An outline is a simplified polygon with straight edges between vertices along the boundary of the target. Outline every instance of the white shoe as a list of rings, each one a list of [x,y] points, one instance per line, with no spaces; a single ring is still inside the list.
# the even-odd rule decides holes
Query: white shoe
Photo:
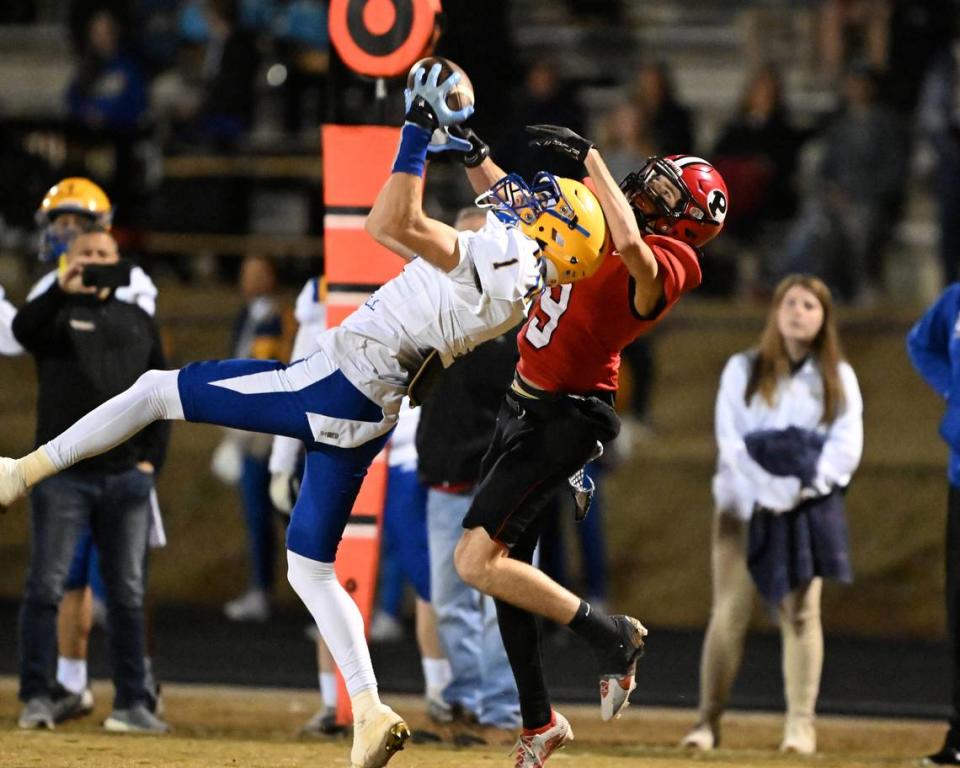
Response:
[[[355,719],[353,744],[351,752],[351,768],[383,768],[393,755],[404,748],[404,744],[410,736],[410,729],[404,720],[387,705],[377,704],[370,708],[361,719]]]
[[[0,507],[7,507],[26,493],[26,483],[21,473],[16,459],[5,457],[0,457]]]
[[[615,672],[608,670],[601,673],[599,682],[601,711],[601,717],[603,721],[619,718],[624,710],[629,704],[629,697],[636,687],[636,672],[637,660],[642,653],[644,646],[644,639],[648,633],[646,629],[637,619],[627,616],[616,615],[611,617],[617,624],[621,637],[619,645],[615,653],[616,657],[605,661],[606,664],[625,664],[623,668]]]
[[[574,734],[570,725],[564,716],[554,710],[551,723],[536,731],[523,730],[516,745],[515,752],[515,768],[541,768],[552,753],[563,747],[570,741],[574,740]]]
[[[780,746],[781,752],[805,755],[813,755],[816,751],[816,733],[812,718],[806,717],[788,717],[785,725],[783,741]]]
[[[249,590],[237,598],[224,605],[224,612],[228,619],[239,622],[266,622],[270,616],[270,602],[267,593],[261,589],[255,588]]]
[[[370,640],[374,642],[393,642],[402,639],[404,635],[404,629],[401,622],[386,612],[378,610],[374,614],[370,626]]]
[[[707,722],[700,722],[691,731],[684,736],[680,743],[680,747],[690,749],[702,751],[709,751],[714,749],[717,745],[719,740],[717,730]]]

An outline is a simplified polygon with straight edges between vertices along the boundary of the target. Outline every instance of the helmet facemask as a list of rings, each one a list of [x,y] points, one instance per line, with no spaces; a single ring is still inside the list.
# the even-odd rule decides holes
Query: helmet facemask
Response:
[[[665,234],[683,220],[722,226],[722,222],[713,217],[692,195],[676,164],[667,158],[650,157],[639,171],[628,174],[620,183],[620,188],[631,205],[638,223],[643,231],[653,234]]]
[[[100,217],[92,215],[85,211],[59,210],[50,214],[47,219],[48,223],[41,231],[41,239],[39,252],[41,261],[55,261],[69,250],[71,243],[78,235],[105,228],[100,221]]]
[[[594,235],[587,226],[600,227],[601,244],[605,231],[605,223],[599,213],[599,224],[584,226],[577,212],[579,207],[562,190],[561,183],[570,184],[572,180],[561,180],[548,172],[542,171],[536,174],[530,186],[518,174],[509,174],[501,179],[488,190],[476,198],[476,204],[482,208],[490,208],[498,219],[508,225],[516,226],[537,243],[546,262],[545,277],[547,284],[553,285],[573,281],[594,272],[603,254],[602,245],[598,244],[592,256],[585,257],[590,264],[583,264],[584,255],[577,256],[565,233],[571,233],[570,240],[588,241]]]

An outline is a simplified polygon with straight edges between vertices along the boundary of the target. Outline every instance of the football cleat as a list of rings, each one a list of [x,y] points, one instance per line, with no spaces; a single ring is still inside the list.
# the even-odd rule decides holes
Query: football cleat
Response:
[[[599,682],[602,720],[607,721],[619,717],[629,704],[629,696],[636,687],[636,670],[637,660],[642,652],[647,631],[637,619],[620,615],[610,617],[617,623],[621,636],[620,643],[613,660],[606,661],[607,671],[601,671]]]
[[[539,729],[533,730],[523,729],[515,747],[515,768],[541,768],[547,760],[555,751],[564,747],[567,742],[574,740],[574,734],[570,725],[564,716],[552,709],[551,722]]]
[[[352,768],[382,768],[397,752],[402,750],[406,741],[410,738],[411,732],[405,721],[389,707],[383,704],[377,704],[369,709],[361,719],[356,719],[354,723],[354,736],[351,757]]]

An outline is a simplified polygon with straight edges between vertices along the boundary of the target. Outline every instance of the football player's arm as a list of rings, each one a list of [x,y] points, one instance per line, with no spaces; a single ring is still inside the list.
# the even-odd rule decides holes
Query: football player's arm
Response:
[[[366,221],[366,229],[378,242],[400,254],[416,254],[443,271],[447,272],[459,265],[460,257],[456,229],[429,217],[423,212],[421,203],[423,182],[421,177],[410,173],[394,171],[381,190]],[[403,129],[412,128],[422,130],[407,123]]]
[[[422,208],[423,178],[428,148],[433,132],[438,128],[462,123],[473,111],[472,106],[453,112],[446,103],[447,95],[461,77],[456,72],[440,84],[440,64],[436,62],[427,73],[423,67],[415,73],[411,84],[405,92],[406,121],[402,127],[400,143],[390,177],[382,188],[366,221],[366,229],[379,242],[395,250],[397,245],[417,255],[443,271],[448,272],[457,266],[460,260],[457,231],[450,226],[426,216]]]
[[[585,167],[593,183],[596,194],[604,214],[612,241],[635,283],[634,306],[639,315],[646,316],[653,312],[663,295],[663,280],[658,263],[651,248],[644,242],[631,206],[610,173],[598,150],[594,147],[589,150],[584,160]]]
[[[407,262],[412,261],[417,255],[415,252],[405,246],[399,241],[388,235],[383,235],[376,238],[380,244],[384,246]]]
[[[488,156],[477,167],[465,167],[468,179],[475,193],[479,195],[489,189],[498,181],[506,175],[504,170]]]

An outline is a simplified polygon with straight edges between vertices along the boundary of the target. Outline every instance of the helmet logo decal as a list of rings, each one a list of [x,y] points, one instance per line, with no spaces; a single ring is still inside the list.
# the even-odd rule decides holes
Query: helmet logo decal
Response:
[[[727,200],[721,189],[713,189],[708,196],[708,209],[712,217],[718,222],[723,222],[727,209]]]

